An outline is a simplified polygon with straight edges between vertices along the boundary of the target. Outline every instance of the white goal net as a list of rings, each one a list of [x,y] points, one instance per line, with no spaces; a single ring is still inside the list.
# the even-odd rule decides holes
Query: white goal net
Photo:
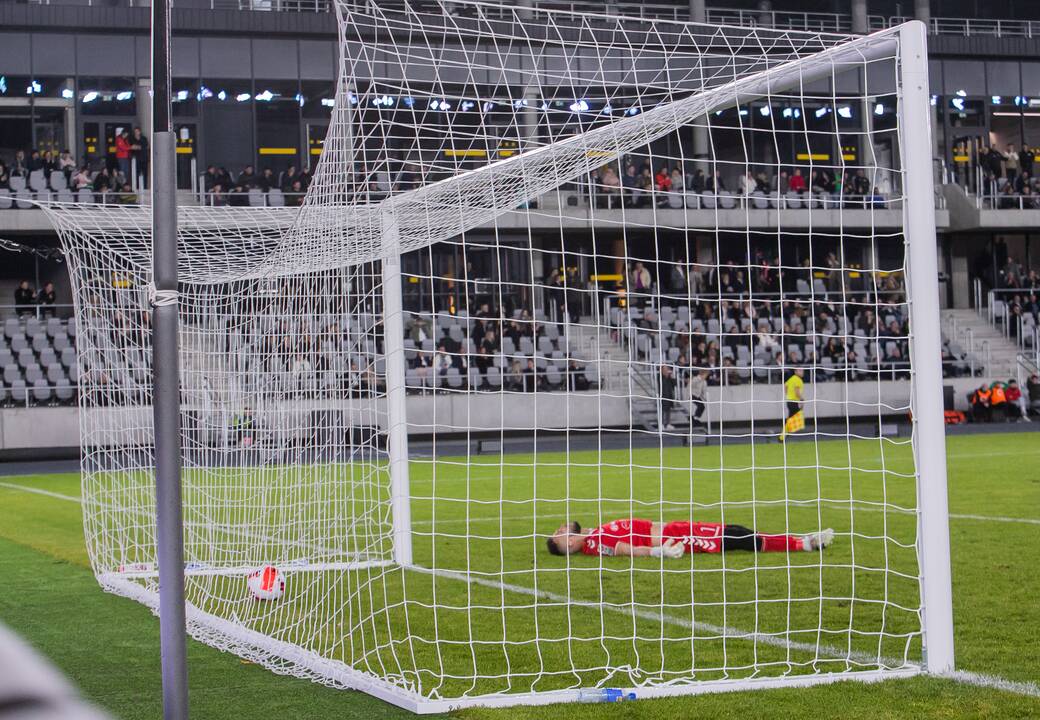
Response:
[[[422,713],[462,706],[636,697],[910,674],[949,666],[945,508],[933,208],[923,33],[915,26],[859,37],[715,26],[466,2],[353,3],[337,0],[341,58],[330,131],[302,208],[181,207],[179,218],[181,429],[188,622],[191,635],[279,672],[369,692]],[[149,207],[49,204],[69,257],[77,308],[85,529],[94,568],[103,587],[157,606],[151,394]],[[270,565],[286,580],[282,597],[258,600],[246,576]]]

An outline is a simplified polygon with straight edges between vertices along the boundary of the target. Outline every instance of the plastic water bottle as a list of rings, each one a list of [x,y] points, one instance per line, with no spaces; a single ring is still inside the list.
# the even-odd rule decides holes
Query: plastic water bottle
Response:
[[[637,699],[635,692],[625,692],[619,689],[613,688],[600,688],[596,689],[580,690],[578,696],[578,701],[585,703],[605,703],[618,702]]]

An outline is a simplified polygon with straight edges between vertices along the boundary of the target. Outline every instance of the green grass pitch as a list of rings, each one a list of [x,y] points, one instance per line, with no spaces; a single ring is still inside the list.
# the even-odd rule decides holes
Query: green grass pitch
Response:
[[[823,644],[889,660],[918,657],[913,517],[897,510],[915,506],[907,447],[883,441],[807,443],[652,451],[555,454],[488,458],[460,467],[453,458],[412,462],[416,563],[478,574],[542,592],[537,604],[531,595],[417,573],[399,576],[355,608],[359,618],[386,604],[382,628],[405,622],[398,589],[408,584],[408,620],[415,636],[463,637],[465,643],[383,643],[373,624],[346,624],[358,642],[344,643],[341,656],[357,663],[400,663],[404,675],[443,691],[504,689],[505,679],[472,680],[472,646],[482,668],[510,669],[527,686],[533,668],[542,690],[574,685],[573,663],[584,681],[600,679],[604,663],[638,659],[641,670],[665,679],[693,666],[701,677],[718,677],[723,664],[735,675],[838,671],[844,664],[797,646],[718,636],[721,625],[797,643]],[[143,606],[101,592],[87,566],[78,503],[9,486],[23,486],[74,498],[80,493],[77,474],[0,479],[0,560],[8,591],[0,594],[0,619],[27,638],[71,676],[90,698],[120,718],[159,716],[157,622]],[[1035,602],[1035,555],[1040,549],[1040,444],[1033,433],[953,437],[948,442],[958,667],[1025,683],[1040,678],[1040,648],[1032,639],[1040,626],[1040,604]],[[851,682],[825,687],[648,701],[622,706],[464,710],[463,716],[669,715],[759,717],[1040,717],[1040,698],[923,677],[866,686]],[[697,519],[742,523],[770,533],[833,526],[839,535],[824,564],[816,554],[699,556],[664,567],[650,558],[637,561],[549,557],[540,540],[567,512],[587,523],[619,516],[683,517],[693,505]],[[288,711],[300,718],[408,715],[371,698],[273,674],[193,641],[189,650],[192,705],[196,717],[233,718]],[[256,618],[259,629],[286,636],[320,620],[321,604],[298,597],[295,616]],[[554,603],[552,597],[569,594],[592,603],[653,608],[664,602],[670,620]],[[431,671],[437,667],[458,678],[441,683]],[[535,634],[544,641],[540,658],[532,653]]]

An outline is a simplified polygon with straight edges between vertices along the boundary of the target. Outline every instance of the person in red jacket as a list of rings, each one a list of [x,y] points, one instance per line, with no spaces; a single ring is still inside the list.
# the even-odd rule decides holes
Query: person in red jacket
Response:
[[[1006,413],[1008,420],[1016,420],[1020,422],[1030,422],[1028,416],[1025,414],[1022,399],[1022,393],[1016,379],[1012,378],[1008,382],[1005,388],[1004,392],[1006,403]]]
[[[789,179],[788,185],[790,192],[801,193],[806,191],[806,181],[800,169],[795,169],[793,174]]]
[[[115,154],[119,171],[123,177],[123,181],[129,182],[131,173],[130,158],[132,150],[128,131],[124,130],[117,136],[115,145],[116,149]]]
[[[734,550],[744,550],[754,552],[789,552],[821,550],[833,542],[834,530],[828,529],[803,535],[777,534],[763,534],[739,525],[688,521],[657,522],[636,518],[624,518],[605,523],[597,528],[583,530],[577,521],[562,524],[547,540],[547,549],[551,555],[565,555],[579,553],[596,556],[645,556],[673,559],[692,553],[716,553]]]

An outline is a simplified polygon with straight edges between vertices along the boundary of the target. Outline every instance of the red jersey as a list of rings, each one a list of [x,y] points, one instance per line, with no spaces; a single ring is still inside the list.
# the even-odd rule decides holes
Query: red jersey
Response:
[[[582,549],[583,553],[589,555],[614,555],[616,544],[623,542],[633,547],[653,547],[653,521],[633,518],[634,519],[620,519],[600,526],[586,536]],[[664,524],[662,531],[662,541],[669,539],[679,540],[687,553],[695,552],[716,553],[722,551],[723,525],[718,523],[693,523],[685,521],[674,521]]]
[[[646,547],[652,545],[652,532],[653,522],[649,520],[632,518],[634,519],[621,519],[601,525],[586,536],[582,549],[583,553],[589,555],[613,555],[616,546],[620,541],[635,547]]]

